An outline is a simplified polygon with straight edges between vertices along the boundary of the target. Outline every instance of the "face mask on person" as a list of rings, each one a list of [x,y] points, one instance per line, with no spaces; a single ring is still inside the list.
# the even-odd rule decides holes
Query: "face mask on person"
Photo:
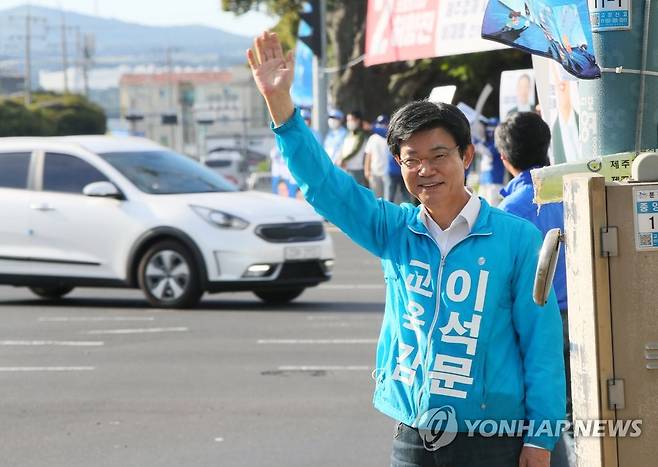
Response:
[[[358,122],[354,121],[348,121],[347,123],[347,127],[350,131],[354,131],[358,129],[360,126],[360,124]]]
[[[340,128],[341,124],[340,120],[333,118],[329,118],[328,121],[328,126],[331,130],[335,130],[339,128]]]

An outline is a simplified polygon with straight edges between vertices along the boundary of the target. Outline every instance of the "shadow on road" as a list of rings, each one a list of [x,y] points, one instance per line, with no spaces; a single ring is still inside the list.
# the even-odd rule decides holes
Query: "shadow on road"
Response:
[[[283,305],[268,305],[256,300],[239,300],[210,298],[203,300],[195,309],[177,310],[192,313],[215,311],[231,312],[235,311],[246,312],[257,312],[280,311],[296,313],[329,312],[343,312],[347,313],[360,312],[382,313],[384,309],[384,302],[337,301],[333,302],[319,301],[306,301],[302,298],[297,301]],[[155,308],[151,308],[145,300],[117,298],[78,298],[73,297],[56,300],[32,299],[0,301],[0,313],[4,307],[37,307],[60,308],[90,308],[156,310]]]

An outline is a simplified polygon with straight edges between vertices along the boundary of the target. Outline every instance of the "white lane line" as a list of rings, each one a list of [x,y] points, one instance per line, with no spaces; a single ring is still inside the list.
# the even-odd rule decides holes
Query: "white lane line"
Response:
[[[371,371],[371,367],[367,366],[340,366],[336,365],[332,366],[331,365],[327,366],[279,366],[278,369],[280,371]]]
[[[256,342],[259,344],[373,344],[377,343],[377,339],[368,339],[363,338],[359,339],[260,339]]]
[[[113,322],[120,321],[153,321],[155,317],[40,317],[37,321],[44,322],[102,322],[109,321]]]
[[[82,367],[0,367],[0,372],[53,372],[76,371],[91,371],[95,370],[95,367],[80,366]]]
[[[156,333],[177,332],[186,332],[190,330],[186,327],[168,327],[163,328],[145,328],[125,329],[103,330],[95,330],[87,331],[86,334],[93,335],[128,334]]]
[[[370,290],[374,290],[385,289],[384,284],[322,284],[317,287],[322,289],[341,290],[353,290],[357,289]]]
[[[0,346],[103,346],[105,342],[99,341],[61,341],[39,340],[2,340],[0,342]]]

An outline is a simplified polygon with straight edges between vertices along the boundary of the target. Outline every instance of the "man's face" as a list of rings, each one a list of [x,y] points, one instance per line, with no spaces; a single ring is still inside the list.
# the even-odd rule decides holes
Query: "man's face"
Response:
[[[465,170],[472,162],[474,152],[472,144],[467,147],[462,159],[453,136],[442,128],[436,128],[415,133],[405,142],[401,144],[399,159],[402,163],[402,175],[408,191],[412,194],[423,204],[429,208],[457,203],[463,198]],[[403,162],[410,159],[422,160],[420,167],[416,170],[407,167]]]
[[[517,81],[517,103],[525,105],[529,103],[530,97],[530,82],[528,78],[523,76]]]

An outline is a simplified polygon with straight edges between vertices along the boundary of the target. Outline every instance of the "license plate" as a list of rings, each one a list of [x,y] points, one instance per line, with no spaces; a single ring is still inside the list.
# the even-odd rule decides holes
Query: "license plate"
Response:
[[[315,259],[319,259],[321,251],[320,246],[292,246],[284,248],[284,258],[287,260],[296,260]]]

